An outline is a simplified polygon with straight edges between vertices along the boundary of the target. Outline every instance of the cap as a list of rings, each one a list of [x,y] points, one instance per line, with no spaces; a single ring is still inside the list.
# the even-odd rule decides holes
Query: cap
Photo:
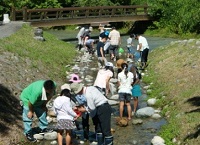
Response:
[[[113,67],[113,63],[109,62],[106,62],[105,66],[109,66]]]
[[[72,83],[70,86],[71,90],[71,92],[75,92],[73,93],[78,94],[82,89],[84,85],[85,84],[74,82],[76,83]]]

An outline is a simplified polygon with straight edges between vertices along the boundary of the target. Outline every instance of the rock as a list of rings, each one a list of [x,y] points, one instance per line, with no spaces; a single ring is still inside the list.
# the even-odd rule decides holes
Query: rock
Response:
[[[57,145],[57,141],[55,140],[50,143],[52,145]]]
[[[119,104],[119,101],[111,100],[108,99],[108,103],[111,105],[114,105]]]
[[[38,140],[43,140],[44,138],[44,136],[40,134],[34,134],[34,138],[36,138]]]
[[[117,117],[116,120],[116,124],[120,126],[121,127],[126,127],[128,125],[128,121],[127,118],[122,117],[124,118]]]
[[[154,137],[151,141],[152,144],[155,145],[166,145],[164,143],[166,142],[159,136],[154,136]]]
[[[155,105],[156,101],[156,99],[154,98],[150,98],[152,99],[148,99],[147,103],[150,107],[151,106]]]
[[[160,119],[162,117],[158,114],[156,113],[151,116],[153,119]]]
[[[119,95],[117,94],[112,96],[111,95],[110,99],[115,100],[119,100]]]
[[[154,113],[154,109],[151,107],[144,107],[146,108],[142,108],[138,110],[137,109],[136,116],[139,117],[149,117],[153,115]]]
[[[142,124],[143,122],[143,120],[139,119],[133,119],[132,122],[133,125]]]
[[[57,132],[53,131],[54,132],[46,133],[44,135],[44,139],[49,140],[56,140],[57,138]]]
[[[112,83],[117,83],[118,80],[114,78],[111,78],[110,81]]]

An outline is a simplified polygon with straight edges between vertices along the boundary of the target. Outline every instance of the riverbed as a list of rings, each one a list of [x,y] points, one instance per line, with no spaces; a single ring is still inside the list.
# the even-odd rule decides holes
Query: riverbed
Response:
[[[112,127],[115,131],[113,134],[114,140],[114,144],[117,145],[135,145],[133,144],[142,145],[151,145],[151,139],[157,134],[161,127],[163,125],[167,123],[165,119],[163,118],[155,120],[156,119],[148,118],[142,118],[143,123],[139,125],[132,125],[131,121],[127,127],[120,127],[116,125],[116,121],[115,118],[120,115],[119,114],[118,109],[118,105],[114,105],[113,107],[112,105],[113,111],[112,120],[111,125],[112,123]],[[77,42],[76,38],[77,30],[72,31],[65,31],[59,30],[53,31],[55,30],[51,30],[47,32],[49,32],[53,34],[59,38],[57,39],[60,39],[68,43],[74,43],[75,46]],[[168,44],[172,41],[174,41],[174,39],[169,38],[165,38],[151,37],[147,36],[149,37],[146,37],[150,47],[150,51],[160,46],[163,46]],[[143,90],[143,94],[139,99],[139,108],[142,108],[147,106],[146,100],[148,96],[147,95],[145,90]],[[88,68],[95,68],[97,67],[96,58],[97,57],[93,56],[92,61],[88,64]],[[93,82],[95,78],[97,71],[92,71],[86,70],[84,76],[89,75],[93,76],[94,77]],[[126,35],[122,35],[122,43],[121,47],[126,48],[126,39],[130,36]],[[98,31],[92,33],[92,37],[95,39],[98,39]],[[49,141],[44,141],[39,144],[41,145],[49,145]],[[93,127],[92,122],[90,127],[91,131],[91,137],[92,139]],[[85,142],[84,145],[90,145],[90,142]],[[137,45],[137,41],[135,39],[133,44]],[[146,84],[141,83],[142,87],[146,85]],[[83,64],[82,67],[86,67]],[[135,117],[132,118],[135,119]]]

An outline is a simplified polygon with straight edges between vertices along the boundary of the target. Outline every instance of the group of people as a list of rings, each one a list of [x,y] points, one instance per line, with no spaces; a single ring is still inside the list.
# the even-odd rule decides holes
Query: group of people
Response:
[[[117,55],[118,48],[121,43],[120,33],[113,27],[111,32],[103,31],[100,35],[100,39],[97,45],[97,56],[100,67],[95,80],[93,86],[85,86],[79,78],[78,74],[72,74],[70,79],[67,84],[62,85],[60,94],[54,101],[54,111],[58,120],[56,129],[58,134],[58,144],[62,145],[64,131],[66,131],[66,145],[70,145],[71,141],[71,131],[77,128],[76,121],[81,115],[82,119],[82,124],[84,133],[84,137],[87,141],[89,138],[89,116],[91,117],[95,127],[96,139],[99,145],[105,144],[103,145],[113,144],[113,137],[111,133],[111,117],[112,109],[108,102],[108,95],[110,92],[110,79],[115,76],[114,73],[114,67],[113,63],[106,60],[104,46],[108,38],[110,42],[110,59],[113,60],[117,58],[116,64],[118,68],[117,75],[119,102],[119,116],[121,119],[124,115],[124,106],[127,106],[127,111],[128,115],[126,119],[130,120],[137,110],[138,104],[138,99],[141,95],[140,83],[140,79],[137,72],[137,68],[133,62],[133,58],[129,55],[126,61],[120,59]],[[47,113],[46,103],[55,95],[56,89],[56,83],[51,80],[40,80],[32,83],[23,90],[20,96],[21,102],[23,109],[23,114],[22,114],[24,126],[24,133],[28,140],[32,142],[37,142],[33,135],[35,130],[32,129],[33,118],[34,112],[38,118],[39,122],[36,132],[42,134],[53,131],[52,129],[48,129]],[[127,44],[128,52],[131,53],[132,39],[133,37],[139,41],[138,50],[141,54],[141,64],[144,69],[147,65],[147,59],[149,48],[146,38],[140,35],[131,35],[129,40],[127,40]],[[81,39],[79,43],[79,49],[83,43]],[[133,98],[133,109],[131,106],[131,101]]]
[[[89,140],[89,115],[92,119],[93,123],[95,126],[95,131],[98,145],[106,144],[104,145],[112,144],[113,138],[111,132],[111,114],[112,112],[111,107],[108,103],[108,100],[100,88],[107,88],[108,84],[108,80],[113,76],[112,68],[113,64],[108,62],[104,72],[108,73],[99,74],[98,78],[103,77],[105,78],[105,82],[101,80],[97,79],[95,86],[84,86],[84,85],[77,74],[72,74],[70,80],[65,84],[61,86],[61,91],[59,96],[55,99],[53,104],[55,113],[57,117],[57,126],[56,126],[58,141],[58,145],[63,145],[63,135],[65,130],[66,138],[66,145],[71,145],[72,131],[77,128],[76,121],[82,115],[82,123],[84,134],[84,139]],[[20,96],[20,98],[23,103],[23,113],[24,133],[28,140],[32,142],[36,142],[38,140],[32,136],[36,133],[43,133],[54,131],[47,128],[48,124],[47,118],[47,112],[46,103],[55,95],[56,87],[56,83],[51,80],[40,80],[32,83],[23,90]],[[35,133],[32,127],[33,119],[34,112],[39,120],[39,127]],[[109,90],[105,89],[105,93]]]
[[[78,41],[79,50],[84,46],[87,48],[88,52],[93,54],[95,50],[94,48],[94,44],[98,44],[96,46],[97,55],[98,59],[98,66],[100,67],[104,67],[107,61],[106,57],[105,57],[108,52],[110,56],[110,60],[111,60],[115,61],[119,59],[119,48],[122,42],[120,34],[120,32],[116,30],[115,26],[111,28],[111,31],[107,31],[109,30],[103,26],[99,26],[100,33],[99,38],[99,40],[95,40],[90,38],[90,33],[92,30],[92,28],[87,29],[84,27],[80,27],[80,29],[77,35]],[[137,34],[131,34],[129,38],[126,40],[127,54],[127,58],[132,58],[136,60],[141,62],[140,65],[141,69],[145,69],[148,65],[147,63],[149,50],[149,46],[147,40],[144,36]],[[134,46],[133,42],[133,38],[137,40],[138,40],[138,45]]]

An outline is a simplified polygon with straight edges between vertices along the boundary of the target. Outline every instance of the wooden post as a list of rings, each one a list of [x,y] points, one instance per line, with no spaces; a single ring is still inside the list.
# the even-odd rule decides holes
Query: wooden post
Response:
[[[16,21],[16,12],[15,7],[12,6],[11,12],[10,16],[11,14],[11,19],[12,21]]]
[[[23,7],[23,21],[25,21],[26,23],[27,19],[27,7]]]

